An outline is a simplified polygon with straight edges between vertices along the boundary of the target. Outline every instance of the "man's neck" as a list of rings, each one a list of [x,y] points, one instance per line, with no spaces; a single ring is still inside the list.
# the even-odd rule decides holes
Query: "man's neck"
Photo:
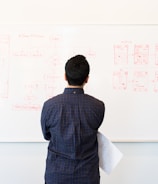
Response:
[[[83,88],[83,85],[79,86],[69,85],[67,85],[67,88]]]

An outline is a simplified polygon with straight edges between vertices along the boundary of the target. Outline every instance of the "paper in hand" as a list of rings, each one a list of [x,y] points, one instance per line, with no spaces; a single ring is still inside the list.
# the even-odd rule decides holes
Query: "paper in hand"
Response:
[[[115,145],[106,137],[105,137],[102,133],[98,132],[98,148],[99,160],[99,164],[100,168],[108,174],[110,174],[119,162],[123,156],[123,155]]]

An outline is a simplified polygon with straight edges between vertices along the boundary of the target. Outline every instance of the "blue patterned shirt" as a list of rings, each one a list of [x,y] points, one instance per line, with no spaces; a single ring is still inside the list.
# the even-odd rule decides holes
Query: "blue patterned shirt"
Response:
[[[49,141],[47,163],[47,165],[54,164],[54,171],[57,172],[57,169],[60,173],[64,172],[73,174],[77,171],[77,167],[80,171],[84,172],[94,166],[93,162],[97,168],[98,166],[98,148],[97,135],[98,129],[103,121],[105,108],[103,102],[89,95],[85,94],[83,88],[65,88],[64,93],[56,96],[46,101],[43,106],[41,117],[41,125],[43,134],[45,139]],[[59,157],[66,160],[62,161],[62,167],[61,163],[55,165],[55,161],[57,157]],[[52,172],[53,168],[49,165],[46,172],[49,172],[50,167]],[[78,161],[79,167],[76,166]],[[58,160],[59,163],[62,160]]]

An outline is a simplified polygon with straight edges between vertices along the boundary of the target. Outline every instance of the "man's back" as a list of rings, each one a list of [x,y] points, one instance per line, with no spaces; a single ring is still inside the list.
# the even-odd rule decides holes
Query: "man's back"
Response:
[[[83,88],[65,88],[64,93],[55,97],[51,99],[46,102],[43,108],[42,117],[42,121],[43,133],[46,139],[50,139],[49,148],[48,146],[50,161],[49,159],[50,164],[55,166],[50,168],[58,173],[66,173],[73,174],[73,176],[83,176],[83,174],[87,176],[91,175],[95,173],[98,168],[98,150],[97,135],[98,129],[102,122],[104,115],[104,104],[100,101],[91,96],[84,94]],[[53,159],[57,157],[59,159]],[[92,171],[95,170],[95,172]]]

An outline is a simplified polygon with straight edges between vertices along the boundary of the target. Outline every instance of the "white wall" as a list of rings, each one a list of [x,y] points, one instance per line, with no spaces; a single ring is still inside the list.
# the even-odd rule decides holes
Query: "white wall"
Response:
[[[10,24],[18,23],[27,24],[25,23],[42,24],[54,24],[52,23],[59,24],[65,23],[72,24],[70,23],[77,24],[79,23],[84,24],[132,24],[157,24],[158,20],[157,19],[157,10],[158,0],[118,0],[120,1],[114,0],[69,0],[65,1],[61,0],[12,0],[14,1],[8,0],[0,0],[0,23],[12,23]]]
[[[61,0],[16,0],[12,1],[8,0],[4,1],[0,0],[0,24],[158,24],[158,12],[157,10],[158,0],[133,0],[129,1],[125,0],[109,0],[69,0],[65,1]],[[46,143],[0,143],[0,183],[7,184],[44,184],[43,178],[47,145]],[[158,158],[158,143],[115,143],[118,148],[124,153],[124,157],[112,174],[108,177],[101,171],[101,183],[116,184],[157,184],[158,182],[157,172]]]
[[[47,143],[0,143],[0,166],[1,164],[0,171],[0,183],[5,184],[44,184],[43,176],[45,167],[45,163]],[[101,170],[101,184],[157,184],[158,182],[157,172],[158,158],[158,143],[115,143],[116,146],[124,153],[124,157],[115,169],[112,174],[108,176]]]

